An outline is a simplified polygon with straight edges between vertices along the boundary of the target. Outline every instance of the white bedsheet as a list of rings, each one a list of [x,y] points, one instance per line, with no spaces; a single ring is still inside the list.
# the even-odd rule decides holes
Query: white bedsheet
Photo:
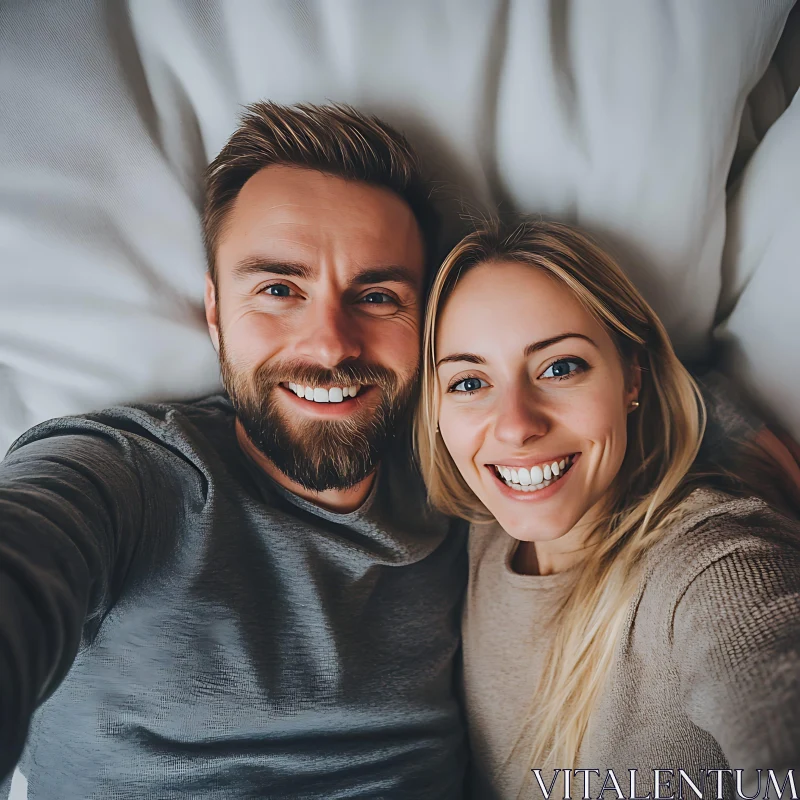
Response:
[[[725,227],[725,186],[745,98],[767,66],[792,2],[739,0],[606,1],[454,0],[275,2],[175,0],[67,0],[58,3],[12,2],[0,4],[0,452],[21,432],[41,419],[123,401],[196,396],[217,386],[217,365],[202,318],[203,258],[198,219],[201,170],[233,130],[242,104],[264,97],[282,102],[339,100],[385,116],[415,140],[447,196],[458,186],[467,210],[499,202],[507,209],[543,213],[583,225],[606,240],[661,314],[685,356],[704,354],[719,296]],[[793,348],[769,345],[773,337],[797,338],[800,323],[788,304],[777,316],[773,300],[797,276],[796,249],[745,256],[732,244],[726,261],[736,275],[755,272],[723,334],[737,344],[736,374],[749,381],[769,378],[764,401],[787,425],[800,432],[798,371],[784,368]],[[751,177],[735,213],[762,224],[759,196],[771,192]],[[797,146],[776,143],[765,142],[762,160],[797,161]],[[747,219],[736,223],[742,243],[750,234]],[[458,202],[445,203],[455,231]]]

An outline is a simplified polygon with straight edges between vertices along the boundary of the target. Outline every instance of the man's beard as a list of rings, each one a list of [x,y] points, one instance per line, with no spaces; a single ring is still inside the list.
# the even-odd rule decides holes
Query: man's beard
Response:
[[[306,364],[282,362],[263,365],[251,374],[238,371],[228,358],[220,335],[220,361],[222,380],[242,427],[254,446],[291,480],[312,491],[343,490],[355,486],[372,473],[398,431],[407,422],[417,386],[417,372],[404,382],[392,369],[358,361],[345,362],[333,369],[322,369]],[[330,420],[289,418],[291,412],[280,408],[277,394],[287,382],[308,386],[372,386],[371,392],[380,392],[379,405],[356,408],[347,418]]]

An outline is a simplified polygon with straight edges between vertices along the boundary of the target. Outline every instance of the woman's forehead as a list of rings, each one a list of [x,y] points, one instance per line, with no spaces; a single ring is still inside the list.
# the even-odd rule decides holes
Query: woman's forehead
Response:
[[[513,344],[517,339],[540,341],[571,330],[589,335],[596,334],[603,328],[571,290],[559,280],[542,269],[512,261],[497,261],[477,266],[460,278],[440,314],[437,336],[437,350],[455,346],[461,349],[468,343],[486,349],[494,345]]]

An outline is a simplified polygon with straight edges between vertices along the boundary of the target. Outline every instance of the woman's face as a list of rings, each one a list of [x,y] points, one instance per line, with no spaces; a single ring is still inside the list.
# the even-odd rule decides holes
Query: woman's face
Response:
[[[441,435],[456,465],[470,488],[509,534],[523,541],[551,541],[568,533],[603,498],[621,466],[627,445],[626,418],[639,387],[639,369],[625,369],[610,335],[563,285],[543,271],[510,260],[481,265],[468,272],[459,282],[440,315],[436,340],[437,372],[441,395],[439,423]]]

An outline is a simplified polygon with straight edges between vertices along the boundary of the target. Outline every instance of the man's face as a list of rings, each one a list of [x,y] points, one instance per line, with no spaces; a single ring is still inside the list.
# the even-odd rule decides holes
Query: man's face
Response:
[[[401,198],[386,190],[304,169],[271,165],[257,173],[242,188],[221,231],[216,255],[217,285],[207,282],[206,311],[212,338],[219,353],[223,380],[242,426],[253,444],[288,478],[315,492],[353,487],[372,472],[413,399],[418,368],[424,253],[422,238],[413,213]]]

